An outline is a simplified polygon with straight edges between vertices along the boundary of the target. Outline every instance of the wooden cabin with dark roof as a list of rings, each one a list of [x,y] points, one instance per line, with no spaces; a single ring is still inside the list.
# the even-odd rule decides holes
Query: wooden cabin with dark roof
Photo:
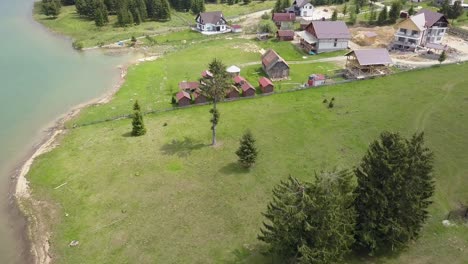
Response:
[[[255,96],[256,90],[250,83],[246,81],[241,86],[242,91],[242,95],[245,97],[248,97]]]
[[[274,51],[274,50],[270,49],[269,50],[265,52],[262,56],[262,67],[265,73],[272,79],[284,79],[289,77],[289,72],[290,68],[286,61],[281,57]]]
[[[181,91],[176,94],[176,100],[178,104],[179,107],[187,106],[191,104],[191,98],[190,94],[184,91]]]
[[[274,86],[272,82],[267,78],[265,77],[263,77],[259,79],[259,85],[262,92],[263,93],[269,93],[273,92],[274,88]]]

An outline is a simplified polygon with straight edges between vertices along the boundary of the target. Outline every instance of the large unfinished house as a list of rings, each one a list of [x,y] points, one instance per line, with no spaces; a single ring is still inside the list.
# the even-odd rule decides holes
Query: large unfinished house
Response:
[[[440,45],[447,30],[448,25],[448,21],[443,14],[423,9],[423,10],[399,23],[397,32],[395,34],[394,40],[391,45],[391,49],[395,49],[413,51],[420,47],[424,47],[428,44],[435,44]]]

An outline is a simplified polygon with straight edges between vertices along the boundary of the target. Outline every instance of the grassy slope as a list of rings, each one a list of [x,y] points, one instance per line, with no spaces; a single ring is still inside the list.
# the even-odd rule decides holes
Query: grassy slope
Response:
[[[57,19],[51,19],[45,16],[40,13],[40,2],[36,2],[34,10],[34,18],[41,23],[55,32],[69,36],[76,40],[83,41],[85,47],[96,46],[102,43],[108,44],[120,40],[129,39],[133,36],[140,36],[157,34],[175,28],[188,27],[189,24],[194,24],[194,15],[190,13],[173,12],[171,21],[163,22],[149,21],[136,26],[123,28],[114,26],[117,20],[116,16],[109,16],[109,24],[99,29],[95,26],[94,21],[81,18],[77,15],[74,6],[65,6],[61,8],[61,13]],[[222,10],[227,18],[246,14],[257,11],[271,8],[274,4],[273,0],[264,2],[253,2],[248,5],[237,4],[230,6],[226,4],[215,5],[211,4],[206,4],[206,11]]]
[[[210,142],[208,106],[190,108],[145,117],[149,134],[138,138],[128,137],[130,120],[115,121],[71,130],[56,149],[38,158],[28,176],[32,185],[34,198],[50,200],[56,203],[60,216],[50,223],[54,233],[50,243],[59,263],[270,263],[257,252],[263,246],[255,239],[263,219],[260,213],[265,210],[273,186],[290,174],[303,179],[310,178],[315,170],[353,167],[364,153],[368,144],[383,130],[401,131],[405,136],[419,130],[425,130],[429,147],[434,150],[437,190],[428,225],[424,228],[421,238],[400,255],[368,261],[374,263],[463,263],[468,257],[468,232],[465,226],[445,228],[441,224],[448,211],[457,205],[459,201],[467,201],[468,169],[467,139],[468,123],[468,79],[460,77],[468,71],[468,63],[405,73],[389,77],[229,103],[220,105],[219,147],[213,148],[206,145]],[[241,134],[248,128],[256,135],[261,154],[257,165],[250,171],[243,171],[237,166],[234,152]],[[336,107],[330,111],[322,103],[323,98],[336,97]],[[126,85],[114,101],[127,97],[130,89]],[[80,240],[80,247],[72,248],[67,246],[70,240]],[[148,71],[146,66],[133,69],[136,73]],[[352,263],[363,263],[360,259],[351,258]],[[58,189],[53,188],[65,182],[69,183]],[[83,119],[92,114],[88,111],[83,114]]]

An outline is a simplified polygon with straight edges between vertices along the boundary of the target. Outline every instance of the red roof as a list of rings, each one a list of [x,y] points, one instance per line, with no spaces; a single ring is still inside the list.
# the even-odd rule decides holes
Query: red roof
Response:
[[[234,29],[238,29],[242,28],[241,25],[232,25],[231,28]]]
[[[248,82],[244,82],[241,87],[244,92],[250,89],[254,89],[255,91],[255,88]]]
[[[238,75],[233,78],[233,79],[236,84],[241,84],[241,83],[246,81],[245,78],[241,77],[243,76]]]
[[[273,13],[272,20],[276,22],[294,22],[296,19],[296,15],[293,13]]]
[[[268,79],[269,78],[263,77],[259,79],[259,82],[260,86],[264,88],[265,87],[269,85],[272,85],[273,87],[273,83]]]
[[[187,82],[183,81],[185,82],[180,82],[179,84],[179,88],[183,90],[194,90],[198,88],[199,87],[199,83],[197,82]]]
[[[272,67],[274,65],[279,62],[283,62],[284,63],[289,67],[289,66],[284,59],[277,54],[274,50],[270,49],[269,48],[262,56],[262,62],[265,66],[267,70],[268,69]]]
[[[189,99],[191,99],[190,94],[184,91],[181,91],[177,93],[176,96],[177,101],[178,101],[185,97]]]
[[[279,37],[294,37],[295,33],[293,30],[278,30],[278,32],[277,32]]]
[[[313,74],[309,76],[311,79],[316,80],[325,80],[325,76],[322,74]]]
[[[201,74],[203,78],[212,77],[213,77],[213,74],[208,70],[206,70],[201,73]]]

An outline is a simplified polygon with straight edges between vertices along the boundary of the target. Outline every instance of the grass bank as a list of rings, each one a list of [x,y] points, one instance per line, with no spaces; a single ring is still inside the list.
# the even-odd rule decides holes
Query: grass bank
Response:
[[[467,134],[468,130],[468,79],[462,76],[468,71],[468,63],[403,73],[388,77],[228,103],[220,104],[219,147],[209,147],[210,137],[208,106],[197,107],[145,116],[148,133],[142,137],[129,137],[130,120],[123,120],[82,127],[69,131],[54,150],[38,158],[28,175],[34,198],[54,205],[54,217],[44,222],[54,231],[50,241],[53,257],[59,263],[272,263],[259,253],[263,246],[256,238],[263,219],[262,214],[271,196],[272,187],[290,174],[302,179],[310,179],[315,171],[337,168],[351,168],[362,157],[368,145],[382,130],[399,131],[407,136],[419,130],[425,130],[428,145],[435,153],[436,193],[430,210],[431,216],[418,241],[410,244],[408,249],[397,255],[374,259],[351,257],[350,263],[463,263],[468,257],[468,231],[466,226],[443,227],[441,223],[449,211],[468,198]],[[146,75],[149,80],[142,80],[140,91],[145,91],[147,83],[159,83],[162,79],[152,67],[161,67],[157,61],[131,69],[127,83],[112,102],[83,112],[79,120],[105,116],[110,107],[129,107],[134,96],[132,75]],[[247,127],[256,135],[260,152],[258,163],[248,172],[236,165],[235,151],[240,137]],[[137,93],[144,108],[155,99],[146,97],[153,94]],[[322,100],[336,97],[334,109],[326,108]],[[80,240],[79,247],[69,247],[70,240]],[[167,64],[167,72],[175,71],[171,65]],[[196,67],[187,59],[187,68]],[[245,60],[254,55],[247,52]]]

